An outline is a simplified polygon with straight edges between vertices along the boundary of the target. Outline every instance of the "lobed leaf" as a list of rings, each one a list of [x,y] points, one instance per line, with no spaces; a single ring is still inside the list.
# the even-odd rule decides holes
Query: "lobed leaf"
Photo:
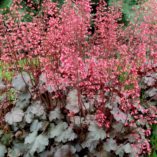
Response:
[[[12,112],[8,112],[5,117],[5,121],[10,124],[12,125],[14,123],[21,122],[23,118],[24,114],[24,113],[21,109],[17,108],[14,108],[10,111]]]

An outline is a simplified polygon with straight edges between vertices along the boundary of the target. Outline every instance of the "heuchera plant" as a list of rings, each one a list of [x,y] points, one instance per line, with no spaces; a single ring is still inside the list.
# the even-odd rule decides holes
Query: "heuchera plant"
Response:
[[[143,103],[141,100],[142,87],[141,86],[143,77],[157,73],[157,33],[156,18],[152,22],[150,19],[157,13],[157,9],[152,7],[148,12],[144,6],[141,6],[140,10],[137,10],[137,15],[133,22],[126,28],[120,23],[121,17],[121,8],[111,7],[107,7],[105,2],[100,0],[95,16],[91,14],[91,2],[88,0],[68,0],[62,5],[61,9],[57,8],[57,4],[48,0],[43,0],[39,14],[32,16],[32,22],[24,22],[23,18],[26,13],[21,9],[21,0],[14,0],[9,12],[0,16],[0,53],[1,61],[7,63],[10,71],[14,71],[15,76],[11,83],[5,82],[3,92],[14,88],[16,95],[15,101],[10,103],[15,106],[5,117],[5,121],[12,126],[10,130],[17,131],[15,127],[25,128],[27,123],[31,123],[34,117],[46,116],[42,119],[47,119],[51,129],[50,134],[47,138],[41,134],[37,136],[38,129],[27,136],[23,137],[25,145],[33,144],[33,147],[27,149],[32,156],[35,152],[40,152],[44,151],[49,142],[49,138],[55,140],[52,142],[59,142],[63,144],[77,139],[76,153],[87,148],[89,150],[84,154],[91,156],[90,152],[92,153],[104,151],[121,157],[128,154],[132,157],[138,157],[151,152],[149,141],[149,137],[151,133],[151,125],[156,124],[157,112],[156,106]],[[38,113],[36,103],[37,99],[43,107]],[[59,136],[68,128],[69,129],[65,138]],[[31,8],[35,7],[31,1],[27,1],[27,5]],[[94,32],[91,31],[91,23],[94,23]],[[3,106],[9,103],[4,97]],[[156,83],[153,84],[155,91],[152,91],[156,94]],[[155,1],[151,1],[152,6],[157,5]],[[20,66],[19,61],[25,62],[23,66]],[[31,138],[36,139],[36,143],[31,142]],[[58,119],[58,121],[51,123],[53,119]],[[101,143],[105,144],[102,149]],[[19,125],[13,127],[14,123]],[[41,110],[45,110],[41,115]],[[24,117],[23,126],[21,124]],[[71,132],[72,137],[68,136]],[[43,133],[47,132],[46,128]],[[37,143],[41,143],[40,147]],[[47,115],[44,115],[46,111]]]

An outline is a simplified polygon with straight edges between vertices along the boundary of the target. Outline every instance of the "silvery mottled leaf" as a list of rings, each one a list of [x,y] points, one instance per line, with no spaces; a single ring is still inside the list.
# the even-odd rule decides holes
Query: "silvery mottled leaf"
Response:
[[[29,107],[32,114],[33,114],[39,117],[42,116],[46,115],[45,114],[44,108],[41,103],[40,101],[35,101],[35,103],[34,101],[30,107]]]
[[[19,143],[18,141],[14,141],[13,144],[13,146],[10,150],[9,148],[8,157],[16,157],[14,156],[18,157],[22,155],[23,155],[23,153],[27,151],[27,149],[26,145],[23,144],[25,143]]]
[[[138,119],[136,122],[136,124],[140,126],[144,126],[148,124],[146,123],[148,123],[146,119]]]
[[[39,77],[39,82],[42,86],[43,85],[45,84],[47,80],[46,79],[46,74],[42,73]]]
[[[75,90],[71,90],[68,94],[67,98],[67,102],[66,109],[67,109],[71,112],[76,113],[78,113],[80,110],[78,102],[78,94],[77,90],[73,89]]]
[[[50,135],[50,138],[55,138],[55,141],[60,142],[65,142],[74,140],[77,136],[73,131],[72,128],[68,127],[67,123],[63,122],[58,123],[55,127],[55,125],[51,124],[50,133],[49,131]]]
[[[155,99],[152,99],[156,101],[151,102],[149,102],[149,105],[152,106],[157,106],[157,95],[156,95]]]
[[[24,117],[26,122],[29,123],[31,123],[34,117],[35,116],[39,117],[41,119],[45,119],[46,118],[46,114],[44,110],[44,108],[41,104],[40,101],[36,101],[31,104],[33,105],[30,105],[27,109],[25,113],[25,117]]]
[[[123,157],[124,153],[128,153],[126,154],[132,153],[132,151],[133,151],[131,146],[128,142],[127,144],[123,145],[122,144],[118,146],[118,149],[116,151],[116,155],[121,156],[119,157]]]
[[[27,153],[26,155],[25,153],[23,157],[31,157],[33,156],[29,154],[31,153]]]
[[[113,116],[115,119],[116,120],[120,122],[125,123],[127,119],[127,115],[123,112],[117,107],[114,107],[112,111],[111,112]]]
[[[60,136],[68,127],[67,123],[63,122],[58,123],[55,127],[55,125],[51,124],[50,133],[50,138],[52,138]]]
[[[116,122],[118,123],[113,124],[113,126],[112,126],[114,129],[117,135],[118,131],[119,132],[123,133],[125,130],[124,124],[120,123]]]
[[[117,149],[117,145],[116,141],[112,138],[111,138],[107,139],[107,140],[104,144],[104,148],[107,152],[111,152],[109,151],[113,150],[115,151]]]
[[[48,137],[44,135],[40,134],[40,135],[36,137],[34,143],[33,142],[32,146],[30,150],[30,154],[32,154],[32,156],[35,152],[39,153],[42,152],[49,143]]]
[[[16,90],[21,91],[26,91],[26,87],[29,86],[33,86],[31,84],[31,80],[29,74],[25,72],[22,72],[22,74],[19,74],[13,78],[12,83],[12,85]]]
[[[42,127],[42,122],[37,121],[39,120],[34,120],[30,127],[30,131],[32,132],[40,130]]]
[[[16,103],[16,107],[21,108],[19,109],[24,109],[25,108],[29,105],[31,96],[29,92],[20,92],[18,96],[17,102]]]
[[[82,148],[88,148],[90,152],[94,150],[99,142],[99,140],[94,140],[88,136],[85,141],[81,144]]]
[[[134,147],[133,145],[132,150],[130,154],[129,153],[129,157],[134,157],[139,156],[140,153],[141,153],[142,143],[140,142],[141,143],[134,144]],[[140,157],[144,156],[143,157],[145,156],[142,155],[140,155]]]
[[[130,143],[136,142],[137,139],[141,138],[139,134],[138,133],[136,134],[130,134],[126,136],[126,137]]]
[[[41,86],[42,88],[43,84],[45,88],[44,89],[51,93],[51,92],[56,91],[55,88],[54,88],[51,86],[46,84],[47,80],[46,79],[46,74],[44,73],[42,73],[39,78],[39,86]],[[44,92],[44,91],[43,90],[43,92]]]
[[[67,129],[63,131],[60,135],[55,138],[55,141],[60,142],[66,143],[65,142],[74,140],[77,136],[73,131],[72,128],[68,127]]]
[[[22,152],[26,151],[27,148],[26,147],[24,143],[23,142],[21,143],[17,141],[14,141],[13,143],[13,147],[14,149],[18,149]]]
[[[119,96],[115,94],[113,97],[114,101],[114,103],[119,104],[121,103],[121,98]],[[117,90],[118,90],[118,89],[117,88]]]
[[[89,129],[88,127],[89,133],[87,135],[86,140],[81,144],[83,148],[88,147],[89,150],[91,151],[96,148],[96,147],[99,142],[99,140],[102,140],[106,138],[106,133],[103,129],[98,127],[96,123],[94,123],[94,122],[90,124]]]
[[[157,93],[157,88],[152,88],[148,90],[144,93],[149,97],[152,97],[156,95]]]
[[[56,120],[54,119],[59,119],[59,120],[64,117],[62,116],[59,108],[55,108],[55,110],[54,110],[49,113],[49,121]]]
[[[27,123],[31,123],[33,121],[34,115],[30,112],[26,111],[24,118]]]
[[[6,146],[1,144],[0,145],[0,157],[5,157],[5,153],[7,152]]]
[[[62,147],[58,148],[54,155],[54,157],[63,157],[63,155],[64,153],[64,156],[68,156],[69,152],[72,154],[73,154],[77,151],[76,150],[73,146],[67,145],[63,145]]]
[[[85,101],[84,105],[87,111],[88,110],[89,110],[91,106],[90,103],[86,103]]]
[[[95,121],[95,116],[90,114],[87,114],[86,119],[86,124],[90,124],[91,122]]]
[[[106,138],[106,133],[103,129],[103,128],[98,127],[98,125],[97,124],[93,122],[94,123],[91,123],[88,130],[89,130],[89,133],[90,137],[91,137],[96,140],[102,140]]]
[[[50,149],[51,150],[47,150],[39,154],[39,157],[54,157],[54,153],[56,152],[56,148],[52,146]]]
[[[32,144],[35,140],[37,136],[37,131],[35,131],[31,133],[27,136],[26,135],[25,142],[23,143],[28,144]]]
[[[76,152],[79,152],[83,149],[82,148],[80,144],[76,144],[75,146]]]
[[[116,155],[120,156],[118,157],[123,157],[124,155],[124,149],[122,144],[118,146],[118,148],[115,153],[116,153]]]
[[[132,152],[132,148],[130,144],[128,143],[123,146],[125,153],[131,153]]]
[[[27,123],[31,123],[33,120],[34,116],[32,112],[31,111],[31,106],[29,106],[26,111],[24,117],[24,118]]]
[[[114,108],[112,107],[117,108],[118,104],[120,104],[120,97],[116,95],[113,96],[114,101],[112,102],[107,102],[105,106],[110,109]]]
[[[100,151],[92,151],[92,157],[112,157],[110,153],[105,151],[106,150],[102,150]]]
[[[9,148],[7,155],[7,157],[20,157],[21,155],[21,154],[18,149],[13,149]]]
[[[73,116],[75,117],[70,117],[70,121],[74,124],[78,126],[80,126],[84,120],[84,118],[79,116]]]
[[[144,83],[148,86],[153,86],[154,85],[156,80],[154,78],[150,77],[145,77],[144,79]]]
[[[157,73],[153,73],[155,74],[151,74],[147,76],[146,76],[142,79],[142,83],[143,82],[148,86],[154,86],[157,79]]]
[[[17,108],[14,108],[10,111],[12,112],[7,113],[5,117],[5,121],[9,123],[9,124],[18,123],[16,122],[21,122],[24,115],[24,113],[21,109]]]
[[[11,126],[13,131],[16,132],[19,128],[20,127],[16,124],[18,123],[13,123]],[[19,124],[20,124],[20,123],[19,122]]]
[[[107,102],[105,106],[107,108],[112,109],[112,104],[108,102]]]

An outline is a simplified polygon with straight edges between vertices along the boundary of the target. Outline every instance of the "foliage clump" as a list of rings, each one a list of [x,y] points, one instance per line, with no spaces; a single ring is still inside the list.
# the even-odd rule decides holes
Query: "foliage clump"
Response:
[[[129,24],[127,28],[118,22],[122,16],[120,8],[111,6],[107,7],[106,3],[102,0],[99,4],[95,16],[91,15],[91,6],[90,1],[86,0],[73,1],[67,0],[59,10],[56,3],[46,0],[42,4],[40,13],[34,15],[32,20],[28,22],[22,20],[25,15],[20,9],[21,1],[15,0],[12,5],[8,13],[0,16],[0,56],[2,61],[9,64],[9,70],[14,72],[15,75],[11,81],[5,80],[0,81],[3,95],[10,89],[14,89],[14,99],[8,102],[8,97],[4,97],[1,101],[3,112],[6,106],[9,111],[3,120],[7,124],[2,128],[0,151],[2,155],[15,156],[47,156],[49,155],[59,157],[64,155],[60,153],[65,151],[64,156],[94,156],[100,157],[101,155],[120,156],[141,157],[151,152],[149,136],[151,135],[151,125],[156,124],[157,112],[156,104],[145,103],[145,100],[150,99],[156,101],[156,95],[157,91],[155,78],[157,71],[157,51],[156,36],[157,30],[156,23],[152,23],[147,14],[141,14],[142,12],[146,13],[147,9],[142,5],[137,17]],[[149,15],[154,15],[157,11],[152,7],[153,11],[149,10]],[[25,60],[24,66],[19,66],[18,61]],[[94,32],[91,32],[91,20],[94,24]],[[29,7],[33,7],[30,2]]]

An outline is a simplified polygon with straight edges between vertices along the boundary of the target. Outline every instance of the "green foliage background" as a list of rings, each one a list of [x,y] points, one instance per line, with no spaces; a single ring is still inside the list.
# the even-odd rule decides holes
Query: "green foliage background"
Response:
[[[106,1],[108,5],[112,5],[114,2],[115,4],[120,1],[124,2],[122,4],[122,13],[123,11],[122,22],[127,26],[130,20],[131,22],[134,16],[134,11],[131,9],[134,7],[138,7],[138,4],[146,1],[148,0],[104,0]],[[10,4],[11,6],[12,0],[1,0],[0,3],[0,8],[9,8]],[[26,6],[26,0],[23,0],[22,5],[23,5],[23,9],[24,11],[33,12],[35,14],[39,13],[38,12],[36,9],[36,11],[32,10]],[[32,18],[31,17],[29,14],[26,14],[24,18],[24,21],[31,21]],[[64,0],[52,0],[53,2],[57,2],[59,3],[59,7],[61,7],[61,6],[64,2]],[[44,0],[31,0],[35,3],[39,3],[38,4]],[[100,1],[98,0],[93,0],[91,1],[96,4]]]

